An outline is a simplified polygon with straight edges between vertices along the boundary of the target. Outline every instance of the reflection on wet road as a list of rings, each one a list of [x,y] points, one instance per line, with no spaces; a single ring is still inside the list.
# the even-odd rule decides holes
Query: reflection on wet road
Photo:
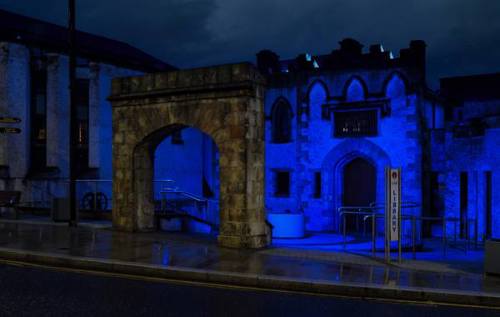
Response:
[[[207,239],[161,233],[139,233],[133,234],[108,230],[99,230],[81,227],[75,229],[62,226],[4,223],[0,223],[0,247],[51,253],[170,266],[239,273],[320,280],[373,285],[387,285],[405,288],[409,287],[441,289],[445,290],[500,293],[500,280],[495,278],[486,278],[479,274],[459,274],[409,270],[383,265],[344,264],[326,260],[302,258],[297,256],[288,256],[276,253],[271,250],[245,251],[219,248],[216,244],[215,238]]]

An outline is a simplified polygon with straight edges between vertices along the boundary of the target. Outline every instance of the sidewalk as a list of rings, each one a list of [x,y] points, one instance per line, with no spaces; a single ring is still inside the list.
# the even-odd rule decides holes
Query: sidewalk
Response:
[[[362,297],[446,303],[465,305],[491,306],[500,307],[500,278],[448,269],[444,265],[433,266],[425,262],[406,260],[401,266],[385,264],[365,256],[338,252],[322,252],[276,247],[256,251],[224,249],[217,246],[215,238],[162,233],[126,233],[93,227],[70,228],[59,225],[15,222],[0,220],[0,258],[49,265],[164,278],[265,288]]]

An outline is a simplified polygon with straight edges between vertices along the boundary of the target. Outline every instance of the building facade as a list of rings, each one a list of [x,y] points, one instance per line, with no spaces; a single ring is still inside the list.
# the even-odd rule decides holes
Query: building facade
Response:
[[[461,219],[469,218],[477,220],[466,226],[465,221],[461,221],[460,233],[462,237],[468,232],[478,232],[479,239],[491,237],[500,237],[500,216],[498,211],[500,204],[500,166],[500,73],[471,76],[445,78],[441,79],[441,93],[447,102],[445,114],[446,122],[445,128],[431,134],[432,156],[432,173],[431,183],[435,190],[431,202],[435,209],[441,208],[445,216],[457,217]]]
[[[21,134],[0,134],[0,189],[21,191],[23,203],[41,207],[49,207],[53,198],[66,197],[68,193],[69,161],[69,59],[67,55],[67,30],[63,27],[0,10],[0,116],[18,118],[22,122],[11,126],[21,128]],[[175,69],[173,67],[125,43],[82,32],[77,32],[77,101],[78,133],[76,142],[78,150],[78,178],[111,180],[112,173],[111,150],[112,131],[111,122],[111,106],[107,99],[111,90],[111,79],[118,76],[127,76]],[[81,183],[78,190],[80,196],[92,189],[93,185]],[[111,183],[104,190],[110,198]]]
[[[500,236],[500,190],[499,150],[500,144],[500,74],[442,79],[440,92],[429,89],[426,82],[426,43],[414,40],[396,56],[379,45],[371,45],[367,51],[354,39],[345,39],[330,54],[314,56],[303,54],[294,59],[283,60],[274,52],[265,49],[257,54],[257,67],[267,82],[264,100],[264,115],[261,119],[265,127],[265,177],[264,196],[266,213],[304,213],[307,231],[337,231],[341,225],[340,208],[357,206],[359,211],[370,211],[385,203],[384,170],[388,166],[401,168],[403,215],[447,218],[446,234],[474,235],[481,239]],[[68,193],[69,123],[68,63],[65,28],[0,10],[0,116],[20,118],[20,134],[0,135],[0,189],[22,191],[23,201],[48,206],[53,198],[66,197]],[[111,106],[107,99],[111,93],[111,78],[158,72],[168,72],[174,68],[124,43],[81,32],[78,36],[77,102],[78,128],[78,178],[104,181],[99,189],[111,202],[112,158],[112,129]],[[215,202],[207,215],[196,217],[218,224],[218,200],[222,199],[220,191],[219,144],[203,131],[185,125],[167,135],[155,149],[153,180],[175,180],[171,187],[190,195]],[[418,229],[422,236],[442,235],[443,225],[419,222]],[[79,204],[84,203],[83,196],[94,190],[94,183],[81,182],[78,188]],[[160,190],[165,186],[160,182],[153,186],[155,201],[161,200]],[[358,224],[348,219],[349,231],[359,230]],[[200,213],[195,207],[187,212]]]
[[[363,52],[361,43],[351,39],[340,41],[340,48],[326,55],[314,56],[303,54],[292,60],[281,60],[273,51],[262,51],[257,54],[257,64],[262,73],[266,74],[269,84],[265,102],[266,123],[266,212],[304,212],[307,230],[324,231],[339,230],[341,223],[339,207],[383,205],[385,201],[384,170],[388,166],[402,168],[402,203],[408,207],[403,209],[403,215],[429,217],[447,217],[447,236],[457,232],[463,237],[468,233],[470,238],[477,233],[478,239],[499,234],[499,220],[494,211],[500,202],[494,189],[499,185],[495,162],[499,162],[497,146],[500,139],[496,132],[498,101],[488,97],[485,89],[477,94],[475,99],[461,98],[460,89],[450,89],[458,79],[446,79],[442,81],[444,93],[434,92],[426,86],[426,44],[422,41],[413,41],[395,57],[380,45],[371,45],[368,52]],[[423,236],[442,235],[441,223],[419,222],[418,229]],[[477,121],[483,122],[481,135],[462,131],[474,130]],[[347,224],[355,231],[354,223]]]
[[[340,44],[340,48],[327,55],[319,56],[301,55],[293,60],[280,61],[275,53],[267,51],[260,52],[257,57],[259,70],[268,74],[269,85],[266,100],[266,205],[269,212],[303,211],[306,217],[306,229],[314,231],[337,230],[340,224],[339,207],[381,205],[385,202],[384,171],[386,166],[401,167],[403,171],[403,202],[412,203],[420,206],[405,212],[417,215],[422,215],[423,191],[423,180],[426,162],[424,157],[425,131],[443,123],[438,119],[433,122],[430,116],[434,112],[439,117],[444,110],[434,94],[425,85],[425,42],[414,41],[395,58],[380,45],[372,45],[368,53],[363,53],[361,44],[351,39],[345,39]]]

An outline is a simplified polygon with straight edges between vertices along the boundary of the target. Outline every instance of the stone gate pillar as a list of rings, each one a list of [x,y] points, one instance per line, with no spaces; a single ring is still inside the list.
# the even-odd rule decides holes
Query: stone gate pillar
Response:
[[[178,126],[191,126],[199,129],[212,137],[219,148],[220,158],[220,224],[218,240],[221,246],[237,248],[260,248],[269,244],[271,231],[266,225],[264,206],[264,79],[251,64],[235,64],[134,77],[121,78],[113,80],[113,94],[110,98],[113,109],[113,220],[114,228],[130,231],[154,230],[153,160],[155,147]]]
[[[221,192],[220,196],[221,216],[220,234],[218,238],[220,245],[229,247],[244,248],[259,248],[270,244],[270,230],[265,223],[264,200],[264,125],[262,103],[258,101],[251,101],[244,104],[239,105],[240,110],[227,116],[226,121],[230,123],[228,127],[229,137],[225,142],[220,145],[220,173]]]

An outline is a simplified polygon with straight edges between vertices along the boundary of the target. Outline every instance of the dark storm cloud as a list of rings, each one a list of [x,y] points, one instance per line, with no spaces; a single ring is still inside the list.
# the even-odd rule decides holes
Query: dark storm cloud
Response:
[[[188,67],[246,60],[253,61],[255,52],[264,48],[273,49],[284,58],[291,58],[302,52],[327,53],[338,46],[338,41],[345,37],[354,37],[366,45],[380,43],[397,54],[400,48],[406,47],[411,39],[424,39],[428,44],[429,79],[435,84],[438,77],[462,74],[500,71],[500,1],[492,0],[321,0],[150,0],[135,1],[85,0],[78,3],[78,27],[83,30],[100,34],[127,42],[180,67]],[[0,0],[0,7],[61,24],[65,24],[66,0]]]

